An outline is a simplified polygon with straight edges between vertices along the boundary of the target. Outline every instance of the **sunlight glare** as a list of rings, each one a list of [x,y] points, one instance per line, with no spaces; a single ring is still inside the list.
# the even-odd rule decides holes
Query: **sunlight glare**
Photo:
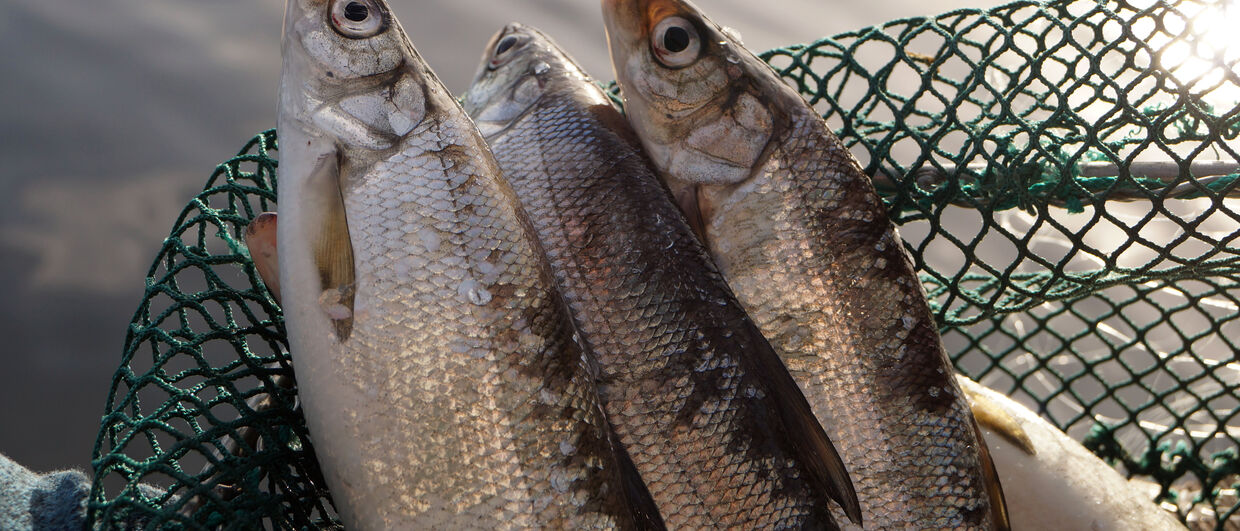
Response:
[[[1234,81],[1235,72],[1240,66],[1240,41],[1233,30],[1240,25],[1240,0],[1223,0],[1208,2],[1183,2],[1178,5],[1186,18],[1167,16],[1162,20],[1168,34],[1155,35],[1151,42],[1155,49],[1162,47],[1159,57],[1159,64],[1180,82],[1190,87],[1193,93],[1210,98],[1212,104],[1231,105],[1240,100],[1240,87]]]

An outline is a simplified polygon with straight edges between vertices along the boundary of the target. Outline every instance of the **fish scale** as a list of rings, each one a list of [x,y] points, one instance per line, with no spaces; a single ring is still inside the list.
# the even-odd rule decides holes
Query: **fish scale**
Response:
[[[874,523],[904,521],[935,529],[983,523],[987,506],[976,454],[971,415],[953,382],[919,284],[907,280],[916,276],[893,227],[884,222],[882,202],[864,187],[862,174],[839,144],[815,142],[815,122],[794,124],[761,176],[744,193],[721,199],[707,231],[713,241],[724,240],[732,252],[718,257],[721,268],[768,338],[782,354],[795,378],[839,441],[845,460],[856,473],[854,480],[867,514],[879,515]],[[772,226],[758,218],[737,219],[753,211],[771,212],[779,221]],[[777,285],[796,286],[796,290],[771,289],[773,276]],[[732,208],[739,201],[746,202],[746,209]]]
[[[338,456],[355,456],[362,482],[375,481],[392,497],[359,511],[387,525],[392,513],[420,509],[429,522],[452,527],[477,525],[484,521],[505,522],[520,528],[570,523],[552,511],[542,515],[536,509],[543,498],[561,495],[572,502],[568,484],[583,481],[589,470],[579,462],[565,471],[561,443],[586,448],[601,435],[580,432],[578,423],[602,427],[588,394],[569,382],[550,403],[530,400],[548,388],[543,375],[559,369],[567,380],[578,367],[545,357],[571,352],[568,327],[556,323],[555,296],[537,279],[538,263],[519,226],[502,222],[516,219],[514,211],[497,203],[497,183],[463,158],[447,173],[438,158],[426,153],[453,139],[440,137],[432,146],[410,145],[405,153],[374,166],[350,190],[345,201],[358,271],[358,302],[352,335],[333,361],[332,377],[373,400],[340,411],[333,431],[343,431],[350,442],[382,437],[376,445],[320,446]],[[411,227],[430,227],[442,234],[438,252],[407,242]],[[492,295],[488,305],[461,287],[472,281],[496,293],[525,291],[522,299]],[[401,192],[393,185],[448,190],[454,201]],[[586,513],[580,522],[592,527],[608,519],[607,515]],[[491,259],[491,275],[480,274],[478,251]],[[384,476],[411,476],[417,480],[395,485]],[[337,487],[359,481],[338,472]],[[354,495],[346,489],[332,488],[334,496],[347,499]]]
[[[351,529],[661,528],[657,511],[605,419],[583,350],[573,339],[573,325],[527,220],[472,123],[417,55],[382,0],[288,0],[279,131],[281,142],[278,239],[283,305],[298,385],[315,451],[343,521]],[[347,18],[336,14],[347,5]]]
[[[758,528],[762,527],[837,528],[830,514],[830,493],[810,467],[840,462],[802,396],[780,392],[796,388],[774,352],[741,310],[701,245],[650,168],[622,118],[596,86],[546,36],[522,25],[510,25],[492,40],[493,56],[489,55],[465,101],[534,224],[585,341],[599,364],[600,392],[606,412],[671,528]]]
[[[766,65],[686,0],[602,0],[612,60],[630,121],[665,181],[700,233],[737,297],[782,358],[841,452],[856,486],[866,529],[1007,529],[1008,523],[998,479],[976,424],[956,382],[916,272],[878,194],[853,157],[816,112]]]

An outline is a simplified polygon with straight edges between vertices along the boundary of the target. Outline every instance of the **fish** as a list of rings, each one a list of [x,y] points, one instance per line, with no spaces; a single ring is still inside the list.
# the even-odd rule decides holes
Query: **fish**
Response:
[[[601,408],[588,357],[573,338],[572,322],[528,220],[473,123],[415,50],[383,0],[287,0],[282,45],[282,68],[277,127],[280,145],[277,244],[280,293],[299,394],[317,457],[342,521],[348,529],[663,528],[655,505],[626,453],[618,445]]]
[[[1158,488],[1145,492],[1079,443],[1029,409],[998,392],[958,374],[957,379],[976,412],[987,411],[986,417],[1008,419],[999,424],[982,422],[982,430],[1003,485],[1011,491],[1023,493],[1009,504],[1011,524],[1015,529],[1071,529],[1113,531],[1136,529],[1151,530],[1184,530],[1185,526],[1174,516],[1151,501]]]
[[[612,63],[627,115],[657,170],[702,238],[738,299],[786,364],[843,457],[859,496],[865,528],[1009,529],[1001,485],[971,412],[956,382],[919,279],[880,197],[856,160],[798,92],[690,2],[679,0],[602,0],[602,5]]]
[[[604,410],[659,506],[663,520],[672,528],[772,528],[837,529],[831,510],[833,499],[855,518],[860,507],[842,460],[778,356],[744,312],[647,161],[629,125],[596,83],[551,39],[534,28],[514,23],[497,32],[486,48],[475,80],[462,99],[534,225],[584,342],[599,364],[598,378]]]

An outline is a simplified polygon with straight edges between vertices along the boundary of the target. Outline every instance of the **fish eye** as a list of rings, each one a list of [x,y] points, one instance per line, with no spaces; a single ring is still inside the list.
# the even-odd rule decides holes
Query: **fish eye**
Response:
[[[501,55],[512,48],[517,42],[517,37],[510,35],[501,40],[497,45],[495,53],[497,56]]]
[[[373,0],[334,0],[330,12],[330,20],[334,29],[343,36],[355,39],[368,38],[379,34],[386,30],[388,25],[385,13]]]
[[[676,68],[686,66],[698,58],[701,50],[701,42],[696,27],[685,18],[677,16],[670,16],[660,21],[655,27],[651,35],[653,52],[658,61],[667,67]]]
[[[489,68],[494,69],[506,63],[511,57],[513,51],[522,47],[525,43],[526,39],[519,35],[508,35],[501,39],[496,45],[492,53],[492,57],[489,63]]]

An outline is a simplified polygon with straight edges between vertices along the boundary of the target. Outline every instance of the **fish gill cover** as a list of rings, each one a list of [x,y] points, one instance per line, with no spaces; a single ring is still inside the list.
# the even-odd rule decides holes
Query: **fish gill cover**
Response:
[[[1200,1],[1068,1],[1045,4],[1022,2],[987,10],[961,10],[934,17],[906,19],[762,54],[825,115],[883,191],[924,281],[953,360],[962,372],[1023,402],[1123,471],[1154,483],[1153,495],[1198,529],[1237,527],[1240,480],[1240,347],[1240,152],[1240,45],[1228,32],[1240,19],[1240,7]],[[275,209],[276,134],[267,130],[222,164],[181,214],[147,276],[145,294],[131,325],[95,447],[89,517],[95,527],[296,529],[339,526],[296,403],[280,310],[262,285],[243,242],[244,227],[259,213]],[[266,396],[274,407],[257,409],[246,402]]]

